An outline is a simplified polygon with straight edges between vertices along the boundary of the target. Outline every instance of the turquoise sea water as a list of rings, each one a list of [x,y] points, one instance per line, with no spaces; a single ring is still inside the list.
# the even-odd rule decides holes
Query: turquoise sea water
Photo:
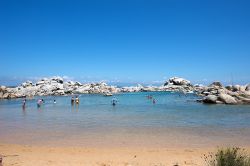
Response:
[[[55,96],[42,97],[46,102],[41,108],[37,108],[36,104],[38,97],[27,101],[26,108],[22,110],[22,99],[8,100],[0,100],[0,141],[5,143],[28,144],[49,144],[62,145],[103,146],[107,145],[122,146],[136,145],[141,146],[172,146],[191,145],[195,146],[218,145],[226,144],[233,145],[250,145],[250,106],[244,105],[207,105],[195,102],[198,97],[193,94],[184,95],[179,93],[161,92],[142,92],[138,93],[129,93],[117,94],[112,97],[105,97],[101,95],[86,94],[80,96],[80,102],[79,106],[71,106],[70,100],[72,96],[53,97]],[[111,101],[114,96],[118,99],[118,103],[115,107],[111,105]],[[157,100],[155,104],[145,96],[152,95]],[[52,103],[55,98],[57,103]]]

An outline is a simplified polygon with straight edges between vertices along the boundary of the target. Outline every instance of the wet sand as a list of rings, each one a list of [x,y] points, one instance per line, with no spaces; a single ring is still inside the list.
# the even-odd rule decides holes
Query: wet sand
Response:
[[[216,147],[206,148],[149,148],[145,147],[143,148],[131,147],[127,148],[123,147],[102,148],[86,147],[88,148],[80,147],[68,147],[70,146],[63,147],[41,146],[13,145],[15,144],[0,144],[0,151],[3,156],[3,165],[6,166],[14,165],[19,166],[35,166],[33,165],[40,166],[44,165],[59,166],[68,165],[75,166],[79,165],[98,166],[162,166],[172,166],[176,164],[184,166],[197,165],[204,165],[203,155],[216,150]],[[247,151],[250,152],[250,147],[246,147]]]

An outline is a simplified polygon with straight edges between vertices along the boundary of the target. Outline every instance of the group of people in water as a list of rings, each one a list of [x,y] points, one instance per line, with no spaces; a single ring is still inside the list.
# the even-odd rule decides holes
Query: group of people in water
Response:
[[[80,101],[78,96],[74,97],[71,97],[71,105],[75,105],[73,104],[79,105],[79,103]]]
[[[37,102],[37,107],[39,108],[45,103],[44,99],[38,99]],[[27,100],[26,97],[24,100],[23,98],[22,104],[22,108],[25,109],[26,108],[26,104]],[[54,98],[53,103],[56,104],[56,100]]]
[[[80,101],[79,96],[72,96],[71,99],[71,104],[73,107],[74,103],[75,105],[79,105]],[[45,103],[44,99],[38,99],[37,102],[37,107],[39,108]],[[153,104],[156,104],[156,99],[152,97],[154,96],[151,95],[147,95],[147,99],[151,100]],[[113,99],[112,97],[111,104],[114,106],[116,106],[118,102],[118,100],[114,97]],[[27,102],[26,98],[25,98],[22,103],[23,110],[24,108],[25,110],[26,104],[26,100]],[[56,104],[56,100],[54,98],[53,103]]]
[[[156,99],[152,97],[154,96],[150,95],[147,95],[147,99],[152,100],[152,103],[155,104],[156,104]]]

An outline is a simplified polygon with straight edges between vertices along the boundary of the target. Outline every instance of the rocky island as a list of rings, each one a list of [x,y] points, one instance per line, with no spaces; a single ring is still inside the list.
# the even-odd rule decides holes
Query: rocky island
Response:
[[[107,84],[103,82],[95,83],[89,83],[83,84],[77,81],[64,81],[64,79],[58,76],[54,77],[44,78],[34,83],[30,81],[27,81],[16,87],[12,87],[0,86],[0,99],[8,99],[28,97],[39,96],[43,96],[54,95],[56,96],[78,94],[111,94],[127,92],[145,92],[162,91],[166,91],[188,93],[194,93],[202,97],[198,102],[213,104],[250,104],[250,84],[241,86],[242,85],[230,85],[225,87],[219,82],[214,82],[208,86],[198,85],[199,84],[194,85],[189,81],[183,78],[173,77],[166,81],[163,85],[159,86],[143,86],[139,84],[136,86],[122,87],[112,86]]]

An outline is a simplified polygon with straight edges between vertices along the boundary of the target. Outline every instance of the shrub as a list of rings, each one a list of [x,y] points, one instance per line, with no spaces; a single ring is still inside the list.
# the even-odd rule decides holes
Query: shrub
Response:
[[[215,154],[211,153],[207,154],[209,155],[204,155],[205,162],[207,166],[250,166],[250,158],[246,153],[244,149],[241,149],[237,147],[233,147],[235,148],[220,148]]]

